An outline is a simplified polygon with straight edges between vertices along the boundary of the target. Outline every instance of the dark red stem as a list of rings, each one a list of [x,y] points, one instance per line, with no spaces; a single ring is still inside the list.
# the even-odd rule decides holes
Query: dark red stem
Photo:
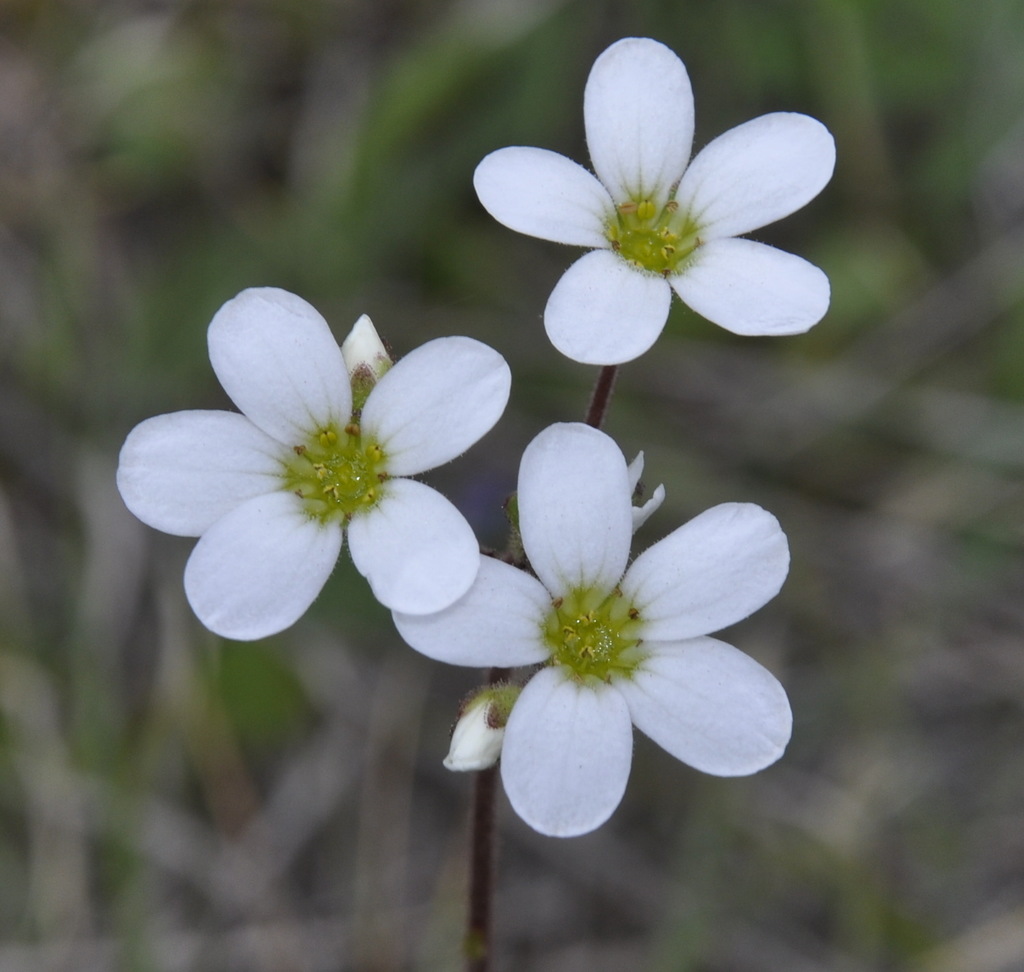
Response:
[[[598,375],[584,422],[592,427],[600,429],[609,407],[618,369],[618,365],[607,365],[602,367]]]

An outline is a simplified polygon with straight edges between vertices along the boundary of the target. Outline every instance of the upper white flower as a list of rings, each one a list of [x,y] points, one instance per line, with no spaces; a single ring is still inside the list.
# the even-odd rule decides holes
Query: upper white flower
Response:
[[[581,424],[551,425],[526,448],[519,472],[518,505],[523,546],[536,576],[486,556],[468,593],[442,612],[422,617],[395,611],[396,626],[409,644],[432,658],[460,665],[508,667],[540,663],[544,666],[524,687],[507,721],[501,759],[502,778],[513,808],[534,829],[553,836],[587,833],[608,819],[624,793],[632,756],[632,723],[679,759],[700,770],[720,776],[745,775],[763,768],[782,755],[791,733],[791,712],[784,689],[765,668],[732,646],[706,636],[745,617],[776,595],[787,573],[789,560],[787,540],[774,517],[753,504],[726,503],[706,511],[649,548],[627,567],[633,530],[629,473],[620,449],[605,434]]]
[[[697,313],[742,336],[802,333],[819,321],[828,308],[830,293],[827,276],[800,257],[739,237],[796,211],[817,195],[830,179],[835,163],[834,140],[822,123],[799,113],[773,113],[748,121],[712,141],[689,163],[695,121],[691,86],[684,64],[666,46],[647,38],[626,38],[600,54],[589,75],[584,95],[584,121],[594,174],[560,154],[538,148],[510,147],[491,153],[478,165],[473,182],[483,206],[500,222],[517,231],[556,242],[593,248],[566,271],[548,300],[544,316],[546,330],[555,347],[573,360],[593,364],[616,364],[636,358],[652,346],[666,323],[673,289]]]
[[[466,336],[432,340],[400,360],[375,382],[360,410],[354,413],[351,377],[327,322],[307,301],[280,289],[262,288],[245,290],[218,310],[207,332],[211,363],[224,389],[241,411],[184,411],[150,418],[131,431],[121,451],[116,483],[128,508],[144,522],[167,533],[200,538],[185,567],[185,590],[196,615],[214,632],[236,639],[256,639],[282,630],[296,621],[315,599],[335,565],[346,530],[353,561],[383,605],[411,613],[438,611],[465,593],[476,576],[480,550],[470,526],[454,506],[436,491],[408,477],[443,464],[466,450],[494,425],[507,403],[511,378],[501,355]]]

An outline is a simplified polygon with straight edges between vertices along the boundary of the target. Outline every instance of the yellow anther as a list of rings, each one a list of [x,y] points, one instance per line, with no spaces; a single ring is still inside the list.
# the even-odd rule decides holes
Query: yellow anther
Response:
[[[652,218],[655,214],[655,207],[653,202],[649,199],[645,199],[638,204],[636,208],[636,214],[639,219],[646,220]]]

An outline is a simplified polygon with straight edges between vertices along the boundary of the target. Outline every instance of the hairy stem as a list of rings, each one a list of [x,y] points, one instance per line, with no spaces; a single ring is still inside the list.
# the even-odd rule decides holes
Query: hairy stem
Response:
[[[474,782],[470,843],[470,876],[468,917],[464,947],[467,958],[467,972],[487,972],[490,966],[492,911],[496,846],[495,835],[497,766],[476,772]],[[507,677],[508,669],[492,668],[488,673],[487,684],[493,685]]]

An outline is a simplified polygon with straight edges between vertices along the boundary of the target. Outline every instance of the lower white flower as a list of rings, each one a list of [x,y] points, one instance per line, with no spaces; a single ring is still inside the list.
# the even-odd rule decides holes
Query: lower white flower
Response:
[[[128,508],[144,522],[167,533],[200,538],[185,567],[185,592],[200,621],[216,633],[243,641],[265,637],[293,624],[316,598],[333,569],[347,531],[352,559],[383,605],[412,614],[443,609],[467,591],[478,571],[479,547],[470,526],[450,502],[433,489],[408,477],[450,461],[488,432],[503,412],[510,390],[510,371],[500,354],[465,336],[429,341],[387,369],[377,368],[353,409],[352,377],[327,323],[313,307],[299,297],[273,287],[245,290],[218,310],[207,332],[211,363],[223,387],[241,411],[184,411],[147,419],[130,433],[121,451],[116,483]]]
[[[747,616],[776,595],[789,569],[788,543],[775,518],[754,504],[727,503],[710,509],[660,540],[628,565],[633,526],[630,474],[621,451],[607,435],[582,424],[551,425],[528,446],[521,461],[518,489],[519,524],[525,551],[536,576],[485,556],[471,589],[448,609],[425,617],[395,611],[396,626],[409,644],[429,657],[455,664],[479,666],[545,665],[524,687],[507,722],[501,760],[502,780],[515,811],[534,829],[552,836],[573,836],[594,830],[611,815],[624,793],[632,758],[632,723],[677,758],[701,771],[725,777],[756,772],[780,758],[791,735],[792,715],[784,689],[766,669],[734,647],[706,636]]]

